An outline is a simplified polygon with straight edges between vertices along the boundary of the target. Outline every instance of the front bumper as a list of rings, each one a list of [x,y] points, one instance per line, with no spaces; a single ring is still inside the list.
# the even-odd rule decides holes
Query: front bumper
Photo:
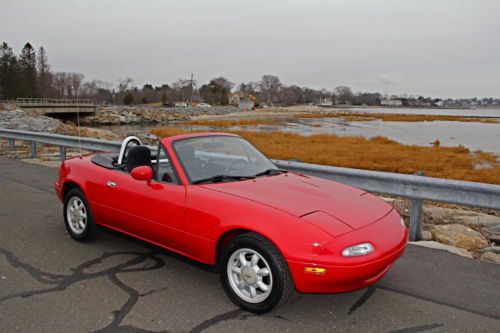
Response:
[[[380,279],[387,273],[394,261],[398,259],[404,252],[408,239],[408,229],[401,226],[399,213],[393,211],[381,220],[365,227],[335,238],[329,243],[324,245],[322,251],[317,255],[308,260],[292,259],[287,260],[290,269],[295,283],[296,288],[299,292],[310,293],[332,293],[352,291],[371,285]],[[375,251],[368,255],[350,258],[342,257],[341,252],[345,247],[369,241],[374,245]],[[323,274],[305,272],[305,267],[314,267],[327,269]]]
[[[342,265],[319,265],[305,262],[291,261],[287,261],[295,283],[296,288],[299,292],[308,293],[332,293],[352,291],[366,287],[380,280],[388,271],[394,261],[402,255],[406,247],[405,243],[391,253],[377,260],[365,264],[344,266]],[[304,272],[304,267],[316,266],[326,268],[326,273],[321,275]]]
[[[63,202],[62,187],[59,181],[56,181],[54,185],[54,188],[57,196],[61,202]]]

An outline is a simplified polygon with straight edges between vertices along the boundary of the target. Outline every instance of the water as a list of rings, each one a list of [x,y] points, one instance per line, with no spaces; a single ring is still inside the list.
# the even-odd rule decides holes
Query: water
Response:
[[[345,121],[340,118],[320,118],[318,119],[294,119],[282,125],[264,125],[245,127],[218,128],[207,126],[190,126],[178,124],[166,125],[134,125],[106,126],[100,127],[112,130],[122,136],[149,133],[152,129],[170,126],[180,127],[189,130],[200,130],[213,131],[236,130],[281,131],[295,133],[302,135],[325,134],[333,134],[341,136],[361,136],[369,138],[379,136],[384,136],[407,145],[431,146],[435,140],[439,140],[442,146],[465,146],[473,151],[478,150],[500,154],[500,124],[471,122],[441,121],[411,122],[394,122],[378,120],[368,121]],[[419,111],[431,111],[434,109],[415,109]],[[449,110],[436,109],[436,111],[453,111]],[[453,110],[466,112],[467,110]],[[469,113],[477,110],[468,110]],[[397,110],[388,108],[388,110]]]
[[[459,116],[482,117],[495,117],[500,118],[500,108],[483,108],[473,109],[469,108],[465,109],[454,109],[432,108],[400,108],[378,107],[353,107],[344,110],[347,111],[353,112],[372,113],[404,114],[431,115],[444,115]],[[340,109],[333,108],[325,109],[325,110],[332,111],[339,111]]]
[[[434,140],[439,140],[442,146],[455,146],[462,145],[472,150],[481,150],[500,154],[500,123],[496,124],[469,122],[439,121],[423,122],[385,122],[381,120],[365,121],[353,121],[349,122],[336,118],[322,118],[320,119],[302,120],[297,123],[290,123],[285,128],[281,128],[282,131],[298,133],[303,135],[320,134],[334,134],[344,136],[361,136],[366,137],[385,136],[404,144],[411,145],[430,146]],[[318,125],[322,127],[314,127],[311,125]]]

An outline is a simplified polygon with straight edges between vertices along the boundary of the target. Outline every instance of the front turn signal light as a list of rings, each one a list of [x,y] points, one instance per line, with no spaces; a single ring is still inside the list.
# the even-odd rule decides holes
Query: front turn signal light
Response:
[[[347,257],[363,256],[371,253],[375,250],[372,244],[368,243],[361,243],[363,244],[359,244],[345,248],[342,252],[342,256]]]
[[[316,267],[305,267],[304,270],[305,273],[315,274],[319,275],[323,275],[326,274],[327,271],[326,268]]]

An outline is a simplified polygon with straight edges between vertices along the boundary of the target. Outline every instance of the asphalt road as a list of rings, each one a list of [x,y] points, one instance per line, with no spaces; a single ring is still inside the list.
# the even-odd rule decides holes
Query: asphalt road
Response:
[[[387,276],[374,286],[357,292],[331,295],[297,295],[292,302],[268,314],[258,316],[239,310],[226,297],[219,283],[218,276],[204,267],[163,250],[109,231],[103,232],[93,243],[81,244],[70,239],[63,224],[62,208],[53,191],[53,183],[57,174],[56,169],[23,163],[0,156],[0,332],[88,332],[93,331],[116,332],[271,332],[500,332],[500,266],[464,258],[441,251],[410,246],[405,254],[393,267]]]

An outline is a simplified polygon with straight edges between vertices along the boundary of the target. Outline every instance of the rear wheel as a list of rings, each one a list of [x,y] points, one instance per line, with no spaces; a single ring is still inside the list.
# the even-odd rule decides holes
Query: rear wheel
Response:
[[[267,239],[257,233],[247,233],[233,238],[223,251],[220,260],[221,265],[220,276],[222,284],[229,298],[239,307],[250,312],[261,313],[268,312],[278,305],[287,301],[293,290],[293,281],[285,260],[277,248]]]
[[[78,241],[85,241],[95,235],[96,227],[87,201],[84,195],[80,189],[76,188],[69,191],[65,197],[64,204],[64,218],[66,229],[72,238]]]

